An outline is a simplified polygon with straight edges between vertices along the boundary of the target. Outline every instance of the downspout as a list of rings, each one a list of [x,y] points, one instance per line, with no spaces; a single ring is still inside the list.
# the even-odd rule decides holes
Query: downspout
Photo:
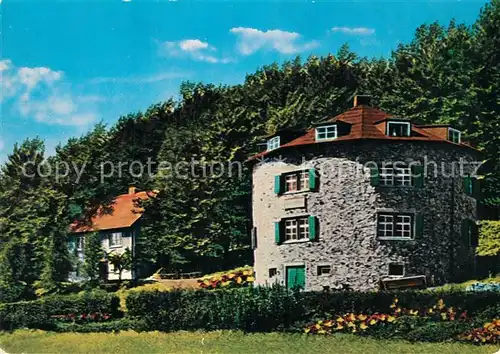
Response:
[[[453,177],[451,177],[451,191],[450,214],[450,223],[449,242],[449,271],[450,277],[453,281],[455,277],[455,251],[454,253],[455,247],[455,228],[454,230],[455,222],[455,181]]]

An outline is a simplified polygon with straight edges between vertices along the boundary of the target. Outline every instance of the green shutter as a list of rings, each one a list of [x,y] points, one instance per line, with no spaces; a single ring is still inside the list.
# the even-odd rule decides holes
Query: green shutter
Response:
[[[423,214],[416,214],[415,217],[415,237],[418,238],[422,237],[424,232],[424,219]]]
[[[314,169],[309,169],[309,190],[311,191],[315,191],[317,187],[317,176],[316,169],[312,168]]]
[[[317,220],[316,216],[310,216],[308,217],[309,231],[309,238],[312,242],[313,241],[317,239]]]
[[[282,236],[281,238],[282,233],[281,226],[281,222],[279,221],[274,223],[275,225],[275,243],[279,245],[282,241]]]
[[[420,165],[412,165],[411,170],[412,168],[412,184],[414,187],[421,188],[424,186],[424,166]]]
[[[370,170],[370,182],[372,186],[378,186],[379,184],[379,172],[378,167],[371,167]]]
[[[470,227],[469,220],[467,219],[463,219],[461,223],[461,236],[463,245],[468,246],[469,246],[470,242],[470,238],[469,231]]]
[[[477,199],[481,199],[481,187],[480,180],[477,178],[473,178],[471,182],[472,186],[472,195]]]
[[[464,177],[463,178],[463,182],[464,192],[469,195],[473,194],[472,193],[472,181],[470,176],[466,176]]]
[[[275,194],[277,194],[278,195],[283,193],[284,185],[282,175],[276,175],[275,177],[274,188]]]
[[[472,247],[476,247],[478,246],[479,238],[479,231],[478,226],[474,221],[470,220],[470,246]]]

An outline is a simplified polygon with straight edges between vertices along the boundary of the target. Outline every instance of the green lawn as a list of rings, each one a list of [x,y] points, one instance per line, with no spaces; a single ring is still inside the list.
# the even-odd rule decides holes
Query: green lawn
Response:
[[[0,347],[9,353],[200,353],[204,354],[211,353],[332,353],[437,353],[441,354],[452,353],[484,353],[493,354],[500,348],[491,346],[480,346],[452,343],[435,344],[423,343],[413,344],[401,341],[383,341],[349,335],[336,335],[328,337],[310,336],[303,334],[244,334],[240,332],[219,331],[206,333],[200,332],[179,332],[173,333],[149,332],[137,333],[132,331],[122,332],[118,334],[94,333],[87,334],[73,333],[56,333],[40,331],[20,330],[10,334],[6,333],[0,333]]]

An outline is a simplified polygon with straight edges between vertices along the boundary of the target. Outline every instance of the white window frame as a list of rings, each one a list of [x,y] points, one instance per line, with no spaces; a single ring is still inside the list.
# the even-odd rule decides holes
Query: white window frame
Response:
[[[398,137],[409,137],[411,134],[411,123],[409,122],[387,121],[387,129],[386,134],[387,136]],[[404,125],[407,127],[407,131],[408,135],[390,135],[390,126],[393,125]]]
[[[337,138],[338,136],[338,130],[337,125],[326,125],[324,126],[316,127],[315,132],[315,140],[318,141],[322,141],[333,140]],[[324,137],[320,136],[324,135]]]
[[[280,136],[275,136],[275,137],[268,139],[267,144],[267,151],[269,151],[274,150],[280,147]]]
[[[309,240],[309,221],[308,216],[302,216],[298,217],[284,219],[285,233],[284,237],[286,242],[307,241]]]
[[[448,140],[450,140],[452,142],[459,144],[461,143],[461,136],[462,132],[459,130],[449,127],[448,130]],[[452,134],[458,134],[458,142],[453,141],[453,140],[452,138],[451,140]]]
[[[406,268],[405,263],[401,262],[390,262],[389,261],[388,266],[387,276],[391,278],[401,278],[405,276],[406,272]],[[391,265],[402,266],[403,270],[403,271],[401,275],[398,275],[390,274]]]
[[[400,187],[412,187],[413,185],[411,165],[394,164],[396,165],[388,164],[386,165],[382,165],[380,170],[379,179],[381,186]]]
[[[109,247],[112,248],[118,248],[123,246],[123,232],[111,232],[108,237]]]
[[[82,251],[84,250],[85,240],[84,236],[77,236],[76,243],[76,247],[77,251]]]
[[[300,192],[309,191],[309,170],[300,170],[298,171],[288,172],[283,174],[285,183],[285,189],[284,194],[292,193],[296,193]],[[295,189],[290,189],[289,190],[290,186],[295,186]]]
[[[377,238],[380,240],[412,240],[414,236],[415,222],[415,215],[408,213],[386,212],[379,212],[377,215]]]

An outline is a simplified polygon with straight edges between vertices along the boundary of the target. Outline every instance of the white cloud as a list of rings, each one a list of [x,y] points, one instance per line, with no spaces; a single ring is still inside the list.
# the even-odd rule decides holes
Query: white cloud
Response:
[[[182,78],[186,78],[192,75],[190,72],[173,71],[169,72],[162,72],[150,75],[143,76],[121,77],[97,77],[90,80],[89,83],[94,84],[108,83],[129,84],[152,83],[164,81],[173,79]]]
[[[223,58],[210,54],[218,50],[213,46],[209,45],[209,43],[196,39],[184,39],[186,40],[174,41],[167,41],[160,44],[160,54],[164,56],[177,57],[187,57],[194,60],[207,62],[210,63],[228,63],[232,61],[230,58]]]
[[[179,46],[181,50],[186,51],[192,52],[193,51],[198,51],[200,50],[209,48],[209,44],[198,39],[189,39],[187,40],[183,40],[179,42]]]
[[[15,67],[10,60],[2,60],[0,64],[0,71],[2,82],[2,96],[0,96],[0,102],[12,101],[12,108],[22,116],[33,119],[39,122],[50,124],[77,126],[87,125],[96,120],[97,116],[91,104],[81,105],[76,102],[81,103],[88,97],[84,95],[76,97],[71,94],[68,84],[63,81],[64,73],[60,71],[56,71],[46,67]],[[88,102],[95,102],[95,96],[87,96],[91,98]]]
[[[338,32],[351,35],[371,35],[375,33],[375,29],[371,28],[363,27],[335,27],[331,28],[332,32]]]
[[[250,55],[261,49],[272,49],[284,54],[292,54],[315,48],[320,44],[316,41],[312,41],[304,43],[298,43],[301,37],[300,33],[294,32],[290,32],[277,29],[264,31],[252,28],[238,27],[230,29],[230,32],[239,36],[238,48],[240,53],[244,55]]]

